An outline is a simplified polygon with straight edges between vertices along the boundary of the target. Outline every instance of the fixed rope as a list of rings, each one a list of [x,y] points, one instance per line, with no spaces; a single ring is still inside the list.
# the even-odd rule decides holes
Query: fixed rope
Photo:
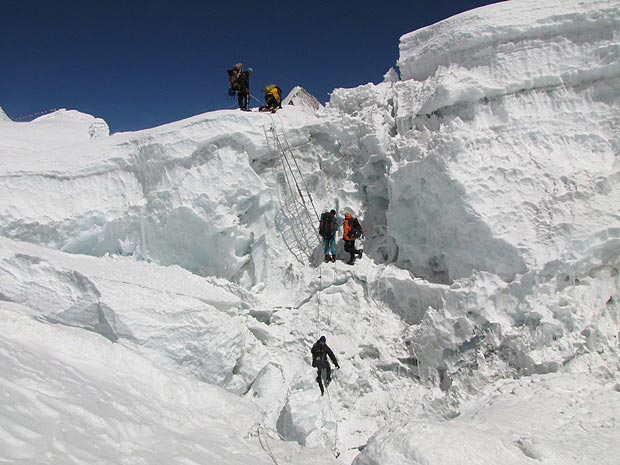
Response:
[[[50,110],[46,110],[23,116],[15,118],[10,118],[14,121],[20,121],[24,120],[38,116],[44,115],[55,112],[61,110],[59,109],[48,109]]]
[[[305,179],[302,175],[301,179],[308,196],[311,206],[318,221],[319,216],[314,204],[310,191],[305,181]],[[283,137],[288,151],[291,155],[297,169],[301,174],[301,170],[298,165],[296,157],[294,157],[292,148],[291,147],[284,131],[283,132]],[[280,123],[282,128],[284,128],[284,123],[283,125],[282,119],[280,115],[278,115],[280,119]]]
[[[335,425],[334,432],[334,445],[333,449],[335,457],[337,458],[340,454],[337,443],[338,433],[338,422],[336,418],[332,407],[331,398],[329,391],[329,389],[326,389],[327,392],[328,404],[332,421]]]
[[[322,281],[322,266],[319,266],[319,289],[317,295],[317,334],[316,339],[318,339],[321,335],[321,328],[320,311],[321,303]]]
[[[299,261],[300,255],[304,255],[309,261],[319,243],[315,228],[315,221],[312,217],[312,211],[318,220],[318,215],[308,187],[304,180],[302,172],[284,132],[279,133],[275,121],[270,114],[271,124],[269,130],[265,129],[265,134],[270,151],[278,158],[280,162],[276,179],[276,184],[281,208],[279,218],[279,228],[286,245]]]
[[[274,455],[266,439],[265,438],[265,444],[261,438],[261,433],[264,434],[263,428],[260,424],[257,429],[257,436],[262,449],[267,453],[275,465],[279,465],[277,460]]]
[[[300,168],[291,146],[286,135],[281,117],[278,115],[280,119],[280,125],[282,129],[281,137],[284,141],[284,144],[281,143],[279,137],[276,137],[277,142],[284,157],[291,173],[297,172],[302,183],[305,194],[303,194],[296,176],[294,174],[294,179],[298,192],[303,203],[306,204],[305,197],[307,197],[310,205],[318,222],[319,216],[313,201],[312,196],[303,176]],[[275,135],[278,136],[275,128],[276,128],[275,122],[272,116],[270,116]],[[295,169],[290,165],[289,156],[295,166]]]

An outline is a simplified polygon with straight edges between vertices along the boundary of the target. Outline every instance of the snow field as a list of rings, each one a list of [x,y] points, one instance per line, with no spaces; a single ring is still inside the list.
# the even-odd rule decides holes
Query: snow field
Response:
[[[2,456],[11,463],[86,463],[163,464],[174,463],[197,464],[269,464],[270,459],[258,440],[256,426],[260,421],[260,413],[255,405],[223,390],[155,364],[134,348],[112,343],[98,335],[62,325],[49,325],[37,320],[35,312],[19,305],[2,302],[0,306],[0,325],[4,334],[0,349],[3,368],[1,416],[4,420],[0,433]],[[261,438],[265,447],[295,463],[310,464],[318,458],[326,463],[337,463],[329,455],[317,450],[310,453],[295,445],[282,443],[264,432]]]
[[[607,379],[592,379],[590,375],[573,376],[554,375],[515,380],[505,380],[496,384],[496,388],[473,405],[463,404],[461,416],[448,421],[413,420],[405,428],[386,428],[353,463],[357,465],[395,465],[399,463],[465,463],[477,465],[499,462],[508,465],[536,463],[554,464],[577,463],[584,464],[615,463],[618,458],[618,451],[609,447],[618,433],[618,384]]]

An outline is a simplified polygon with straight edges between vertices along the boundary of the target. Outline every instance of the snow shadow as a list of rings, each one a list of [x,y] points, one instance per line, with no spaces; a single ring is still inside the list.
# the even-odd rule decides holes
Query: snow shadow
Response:
[[[115,343],[120,337],[134,339],[130,331],[119,319],[111,308],[99,302],[101,295],[93,282],[82,274],[76,271],[59,269],[40,258],[22,254],[17,254],[0,262],[0,286],[3,290],[2,299],[24,305],[40,312],[42,318],[49,322],[82,328],[100,334]]]
[[[391,198],[387,215],[388,233],[394,242],[389,260],[399,267],[411,271],[414,275],[435,283],[448,284],[457,279],[470,276],[474,271],[487,271],[497,275],[509,283],[516,275],[527,271],[527,267],[517,248],[495,236],[491,229],[467,201],[468,195],[463,186],[450,177],[446,169],[436,157],[428,156],[422,160],[406,164],[391,176]]]

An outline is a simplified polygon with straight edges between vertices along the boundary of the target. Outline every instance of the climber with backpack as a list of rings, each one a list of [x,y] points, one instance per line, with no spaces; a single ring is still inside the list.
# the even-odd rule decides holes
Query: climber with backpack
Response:
[[[355,262],[355,258],[356,254],[361,259],[363,251],[355,248],[355,240],[361,238],[363,235],[363,231],[358,220],[349,213],[346,213],[343,224],[343,231],[344,251],[350,253],[350,260],[346,263],[352,266]]]
[[[280,88],[274,84],[269,84],[262,89],[263,93],[265,97],[266,105],[262,105],[259,107],[259,111],[270,111],[274,114],[278,108],[281,109],[281,100],[282,92]]]
[[[236,93],[239,89],[239,85],[238,81],[239,77],[243,70],[243,66],[242,63],[237,63],[232,68],[227,71],[229,77],[229,81],[230,87],[228,91],[229,96],[234,97]]]
[[[312,367],[317,368],[317,375],[316,379],[321,391],[321,396],[324,396],[324,389],[327,388],[331,381],[331,366],[328,359],[328,355],[338,370],[340,367],[336,358],[333,352],[329,346],[327,346],[325,336],[321,336],[315,343],[311,349],[312,357]],[[325,388],[323,384],[323,379],[325,382]]]
[[[338,223],[336,217],[336,212],[333,208],[330,212],[325,212],[321,214],[319,228],[319,234],[323,239],[325,262],[336,262],[336,234],[338,230]]]
[[[241,71],[236,81],[238,86],[237,94],[239,106],[242,111],[252,111],[249,109],[250,91],[250,85],[249,78],[253,71],[251,67],[244,71]]]

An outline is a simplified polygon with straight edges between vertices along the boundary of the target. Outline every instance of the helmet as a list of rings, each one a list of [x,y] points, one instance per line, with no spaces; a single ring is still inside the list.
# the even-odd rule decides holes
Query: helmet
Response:
[[[249,73],[253,73],[253,69],[254,68],[250,67],[248,69],[247,67],[247,72]]]

